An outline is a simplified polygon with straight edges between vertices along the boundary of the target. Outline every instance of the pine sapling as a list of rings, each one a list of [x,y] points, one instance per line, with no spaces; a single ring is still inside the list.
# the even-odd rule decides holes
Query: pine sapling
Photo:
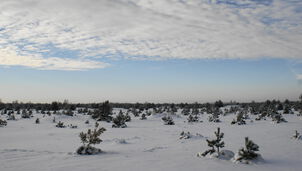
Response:
[[[291,137],[294,139],[302,139],[302,137],[298,131],[296,129],[295,132],[293,136]]]
[[[216,139],[211,140],[207,139],[206,141],[207,141],[209,147],[211,147],[211,149],[207,150],[203,153],[201,154],[204,158],[207,154],[212,154],[216,152],[217,152],[218,156],[220,155],[220,148],[223,148],[225,144],[223,140],[222,142],[222,139],[224,135],[225,134],[220,132],[220,128],[218,127],[216,132],[214,132],[214,133],[216,137]]]
[[[245,137],[245,147],[240,149],[238,153],[238,159],[237,157],[236,161],[248,161],[253,160],[259,157],[261,155],[255,152],[258,151],[259,151],[259,146],[256,144],[251,140],[250,141],[248,137]]]
[[[99,128],[99,125],[96,121],[94,130],[88,129],[87,133],[81,132],[79,136],[83,145],[77,149],[77,153],[80,154],[88,154],[88,155],[100,153],[101,151],[100,149],[90,146],[93,145],[99,144],[103,141],[98,137],[107,130],[103,127]]]

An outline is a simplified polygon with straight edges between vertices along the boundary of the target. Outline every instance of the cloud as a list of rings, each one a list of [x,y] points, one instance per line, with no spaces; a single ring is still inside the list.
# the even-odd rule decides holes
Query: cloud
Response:
[[[192,0],[188,1],[172,0],[102,0],[98,1],[94,0],[21,0],[1,0],[0,5],[0,47],[13,46],[17,54],[25,53],[34,56],[38,55],[40,59],[54,63],[60,60],[64,64],[72,61],[58,57],[45,58],[44,55],[51,50],[44,47],[50,44],[57,48],[62,50],[79,52],[77,57],[71,60],[82,61],[84,57],[93,65],[104,58],[118,58],[149,59],[153,60],[162,59],[218,59],[223,58],[250,59],[263,57],[301,59],[302,55],[302,1],[290,0],[286,1],[280,0],[267,0],[263,1],[255,0],[234,1],[218,0]]]
[[[105,63],[104,63],[87,60],[76,60],[72,59],[54,58],[56,57],[48,58],[43,58],[38,55],[32,56],[23,56],[16,54],[14,50],[7,48],[5,49],[0,49],[0,65],[9,66],[22,66],[39,69],[44,70],[67,70],[71,71],[78,70],[85,70],[99,68],[103,68],[107,66],[109,65]]]

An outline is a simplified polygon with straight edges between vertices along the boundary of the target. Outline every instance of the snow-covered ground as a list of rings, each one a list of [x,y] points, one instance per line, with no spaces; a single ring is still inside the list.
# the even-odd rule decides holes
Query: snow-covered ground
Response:
[[[283,115],[288,122],[278,124],[272,123],[270,119],[263,121],[256,121],[252,122],[248,121],[246,125],[232,125],[230,124],[235,115],[221,116],[221,123],[211,123],[207,121],[207,114],[201,115],[202,123],[187,123],[187,116],[173,116],[176,125],[164,125],[160,114],[148,116],[146,120],[141,120],[132,116],[132,122],[127,122],[128,128],[111,128],[112,123],[100,122],[100,126],[106,127],[107,131],[101,135],[102,143],[96,146],[105,152],[98,155],[78,155],[74,152],[81,144],[79,136],[80,132],[94,127],[94,121],[87,115],[82,115],[78,114],[72,117],[63,115],[55,115],[42,117],[44,115],[34,113],[34,117],[29,119],[21,119],[19,114],[16,121],[8,121],[8,125],[4,127],[0,127],[0,171],[49,171],[66,171],[70,170],[75,171],[110,171],[114,170],[133,171],[153,171],[158,170],[171,171],[212,170],[235,171],[249,170],[292,171],[296,170],[300,171],[302,167],[302,141],[291,139],[295,129],[302,133],[302,121],[297,115]],[[252,140],[261,147],[259,152],[266,161],[263,163],[249,165],[245,164],[237,164],[230,161],[216,159],[204,157],[200,158],[196,156],[198,152],[203,152],[208,149],[206,141],[206,138],[214,138],[214,132],[219,126],[221,131],[225,133],[224,140],[226,146],[222,149],[230,150],[236,153],[244,144],[244,137],[248,136]],[[68,128],[56,128],[52,120],[54,116],[56,117],[56,121],[63,121],[65,125],[71,124],[79,126],[75,129]],[[182,131],[189,132],[194,135],[200,134],[203,136],[194,136],[190,139],[179,139],[179,136]],[[40,124],[35,124],[36,118],[40,118]],[[86,119],[90,121],[90,124],[85,124]],[[6,116],[0,116],[2,119]]]

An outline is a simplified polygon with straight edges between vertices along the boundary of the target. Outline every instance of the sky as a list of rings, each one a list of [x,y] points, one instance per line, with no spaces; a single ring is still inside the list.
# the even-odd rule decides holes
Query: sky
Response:
[[[67,98],[70,102],[100,102],[106,100],[114,102],[212,102],[220,99],[226,102],[233,100],[238,101],[263,101],[267,99],[289,100],[297,100],[302,91],[302,1],[297,0],[154,0],[16,0],[0,0],[0,99],[5,102],[16,100],[27,102],[41,102],[62,101]]]

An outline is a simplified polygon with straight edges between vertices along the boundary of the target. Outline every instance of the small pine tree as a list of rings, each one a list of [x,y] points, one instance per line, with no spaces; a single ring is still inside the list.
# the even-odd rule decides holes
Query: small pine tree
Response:
[[[65,128],[66,126],[65,127],[64,122],[59,121],[56,126],[56,127],[61,128]]]
[[[255,153],[255,151],[259,151],[259,146],[252,141],[247,137],[245,137],[245,147],[240,149],[238,153],[238,158],[237,156],[236,161],[248,161],[253,160],[259,157],[261,155],[257,153]]]
[[[0,127],[5,126],[7,125],[7,121],[3,120],[0,118]]]
[[[238,125],[242,125],[246,124],[245,120],[244,119],[244,113],[243,112],[239,112],[236,117],[236,119],[235,119],[230,123],[232,124],[236,124],[237,122]]]
[[[15,116],[16,115],[12,114],[8,116],[10,117],[6,120],[16,120]]]
[[[191,136],[190,132],[186,132],[182,131],[180,135],[180,138],[178,139],[187,139],[191,138]]]
[[[279,113],[275,113],[271,115],[272,121],[277,122],[275,123],[288,122],[281,116],[283,115]]]
[[[146,120],[147,118],[145,114],[142,114],[140,119],[142,120]]]
[[[174,125],[175,124],[172,118],[173,117],[168,116],[164,116],[163,118],[162,116],[162,120],[163,120],[165,125]]]
[[[103,127],[99,128],[99,125],[96,121],[95,126],[95,127],[93,131],[90,129],[88,129],[87,133],[81,132],[79,136],[83,145],[78,148],[76,152],[81,155],[84,154],[90,155],[100,153],[101,151],[100,149],[90,146],[93,145],[99,144],[103,141],[98,137],[107,130]]]
[[[208,154],[212,154],[216,152],[217,152],[218,156],[220,155],[220,148],[223,148],[225,144],[223,140],[222,142],[222,139],[224,135],[225,134],[220,132],[220,128],[218,127],[216,132],[214,132],[214,133],[216,137],[216,139],[210,140],[207,139],[206,141],[207,141],[209,147],[211,147],[211,149],[207,150],[203,153],[202,152],[202,156],[204,156],[204,157]]]
[[[98,109],[94,110],[92,114],[92,118],[97,120],[98,121],[104,121],[111,122],[112,120],[112,108],[109,102],[110,101],[105,101]]]
[[[35,122],[36,124],[40,124],[40,121],[38,117]]]
[[[302,139],[302,137],[298,131],[296,130],[295,129],[295,134],[291,137],[294,139]]]
[[[215,111],[209,116],[208,121],[211,122],[221,122],[219,118],[219,114],[218,111]]]
[[[125,118],[125,122],[130,122],[131,120],[131,116],[127,113],[126,112]]]
[[[187,119],[189,123],[194,122],[198,122],[199,120],[198,116],[197,115],[193,116],[194,115],[190,114]]]
[[[123,113],[119,113],[114,119],[113,117],[113,121],[112,119],[113,123],[112,128],[123,128],[127,127],[126,123],[124,122],[126,122],[125,115],[124,117]]]

